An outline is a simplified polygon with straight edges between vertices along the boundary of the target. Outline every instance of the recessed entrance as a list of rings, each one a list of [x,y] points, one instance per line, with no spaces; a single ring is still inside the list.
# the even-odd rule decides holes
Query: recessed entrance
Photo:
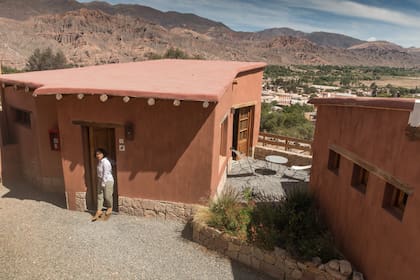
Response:
[[[254,106],[250,106],[248,107],[244,107],[236,109],[234,113],[233,130],[233,141],[232,146],[236,150],[245,155],[251,156],[252,152],[251,147],[252,147],[253,125],[254,110]]]
[[[97,160],[94,153],[96,148],[102,148],[106,150],[108,154],[107,156],[112,165],[114,179],[113,206],[113,211],[118,211],[118,187],[116,173],[117,164],[116,166],[115,133],[115,129],[113,128],[89,126],[83,126],[84,153],[86,172],[85,176],[86,184],[88,188],[87,193],[87,206],[89,210],[96,210],[97,204],[97,171],[96,173]]]

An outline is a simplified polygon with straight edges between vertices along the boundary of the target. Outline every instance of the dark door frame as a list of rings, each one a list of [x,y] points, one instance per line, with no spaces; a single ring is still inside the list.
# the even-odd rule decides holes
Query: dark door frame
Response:
[[[112,131],[111,134],[112,137],[109,137],[111,140],[113,148],[109,149],[108,153],[114,157],[110,159],[112,164],[114,180],[113,207],[113,211],[118,211],[118,187],[117,172],[116,157],[117,153],[116,149],[115,130],[115,126],[111,127],[101,124],[90,124],[86,125],[84,124],[80,127],[82,128],[83,148],[84,159],[85,173],[85,181],[87,188],[86,200],[87,208],[90,210],[96,210],[97,205],[96,188],[96,176],[93,174],[96,174],[96,159],[94,155],[94,150],[99,147],[94,147],[93,140],[94,135],[93,129],[106,129]],[[107,148],[106,146],[101,148]]]
[[[239,133],[238,135],[239,119],[239,114],[240,110],[245,108],[249,108],[249,116],[248,129],[247,146],[246,153],[244,153],[248,156],[251,156],[252,151],[251,150],[253,140],[254,126],[254,124],[255,104],[244,104],[243,106],[239,107],[234,107],[233,120],[233,125],[232,130],[233,128],[232,141],[232,147],[236,150],[238,150],[238,141]],[[233,156],[235,156],[234,153]]]

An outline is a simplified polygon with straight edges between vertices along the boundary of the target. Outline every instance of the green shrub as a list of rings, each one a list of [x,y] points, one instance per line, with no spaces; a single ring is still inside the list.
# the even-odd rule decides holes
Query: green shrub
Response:
[[[324,262],[338,256],[333,244],[331,236],[329,235],[326,227],[319,217],[314,199],[310,193],[306,191],[296,191],[289,194],[281,207],[279,222],[280,232],[278,246],[284,248],[294,256],[307,260],[318,255]]]
[[[208,223],[208,225],[216,228],[220,230],[225,231],[237,236],[242,239],[246,239],[246,230],[250,220],[250,214],[252,210],[252,206],[241,204],[241,195],[239,192],[228,186],[223,191],[215,200],[210,203],[209,208],[211,214]]]
[[[230,187],[226,187],[224,190],[214,201],[210,202],[208,214],[207,211],[204,216],[208,225],[236,236],[266,250],[272,250],[276,246],[284,248],[292,255],[300,259],[309,260],[317,255],[325,262],[331,259],[339,257],[332,238],[323,222],[320,220],[313,196],[306,191],[300,190],[290,193],[284,201],[280,203],[264,203],[256,204],[252,199],[252,189],[245,189],[242,194]],[[242,202],[244,196],[246,203]]]
[[[280,216],[279,206],[274,204],[258,204],[253,210],[251,216],[250,223],[247,229],[247,237],[249,242],[254,244],[261,248],[268,250],[273,250],[275,245],[278,243],[279,231],[278,225]]]

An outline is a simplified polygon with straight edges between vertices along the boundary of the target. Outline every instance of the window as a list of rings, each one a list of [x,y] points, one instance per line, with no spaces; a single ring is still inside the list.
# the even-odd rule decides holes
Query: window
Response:
[[[408,198],[408,194],[392,185],[388,183],[387,182],[385,189],[384,197],[383,202],[383,208],[384,208],[394,216],[399,219],[402,220],[406,205],[407,205]]]
[[[31,117],[30,112],[14,108],[13,108],[15,116],[15,122],[16,122],[29,128],[31,127]]]
[[[220,156],[227,156],[227,141],[228,123],[228,119],[226,116],[225,118],[221,124],[220,143],[220,153],[219,151]]]
[[[354,164],[353,171],[352,180],[351,185],[358,190],[363,193],[366,193],[366,189],[368,181],[369,173],[367,170],[356,164]]]
[[[330,170],[337,174],[338,174],[340,163],[340,154],[339,154],[332,150],[329,150],[328,168]]]

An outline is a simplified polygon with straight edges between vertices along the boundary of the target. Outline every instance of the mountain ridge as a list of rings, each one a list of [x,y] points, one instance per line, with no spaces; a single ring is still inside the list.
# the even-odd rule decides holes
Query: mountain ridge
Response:
[[[70,62],[78,66],[144,60],[156,54],[162,54],[171,47],[178,48],[193,57],[208,59],[262,61],[272,64],[316,64],[392,66],[403,67],[418,67],[420,63],[420,51],[415,48],[405,49],[390,42],[367,42],[340,34],[321,32],[306,33],[288,28],[274,28],[256,32],[239,32],[231,30],[226,25],[190,14],[183,14],[175,12],[162,12],[149,7],[137,5],[111,5],[105,2],[92,2],[85,4],[72,0],[35,0],[33,6],[19,11],[20,15],[13,19],[1,17],[6,9],[29,2],[24,0],[0,0],[0,33],[4,43],[0,45],[0,59],[5,60],[7,64],[20,68],[24,66],[27,58],[35,48],[50,47],[63,50]],[[53,11],[70,9],[70,11],[52,13],[46,12],[45,4],[51,4]],[[139,10],[150,11],[149,16],[139,16]],[[61,7],[60,3],[68,3],[68,8]],[[158,15],[162,18],[156,17],[151,20],[152,15]],[[102,10],[111,9],[111,14]],[[119,6],[118,13],[114,6]]]

